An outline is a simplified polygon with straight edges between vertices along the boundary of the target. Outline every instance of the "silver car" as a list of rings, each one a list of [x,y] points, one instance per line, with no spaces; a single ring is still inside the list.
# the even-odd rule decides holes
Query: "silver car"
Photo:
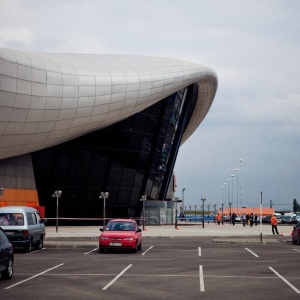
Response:
[[[41,217],[39,213],[36,209],[31,207],[12,206],[0,207],[0,225],[11,243],[15,248],[21,247],[27,252],[31,252],[33,247],[37,249],[42,249],[45,236],[45,228],[44,221]]]

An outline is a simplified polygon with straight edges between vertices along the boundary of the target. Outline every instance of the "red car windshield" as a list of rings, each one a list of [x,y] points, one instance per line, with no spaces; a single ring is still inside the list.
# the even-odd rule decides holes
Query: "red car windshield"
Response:
[[[114,231],[134,231],[134,224],[131,222],[109,222],[105,228],[105,230]]]

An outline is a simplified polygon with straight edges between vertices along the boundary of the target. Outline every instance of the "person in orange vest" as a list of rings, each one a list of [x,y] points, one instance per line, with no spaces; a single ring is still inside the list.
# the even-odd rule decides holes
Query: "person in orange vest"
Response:
[[[219,213],[217,216],[218,225],[220,225],[220,223],[221,217]]]
[[[272,233],[275,234],[275,231],[278,236],[279,232],[278,234],[277,223],[277,219],[275,214],[271,217]]]

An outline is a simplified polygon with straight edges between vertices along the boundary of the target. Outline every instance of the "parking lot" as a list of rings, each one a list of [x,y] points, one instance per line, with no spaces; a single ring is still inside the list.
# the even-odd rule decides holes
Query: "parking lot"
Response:
[[[0,280],[1,299],[60,299],[156,299],[230,299],[234,298],[251,299],[281,299],[287,297],[300,297],[300,247],[287,243],[248,244],[240,243],[214,243],[212,237],[181,237],[177,238],[148,238],[143,240],[143,249],[137,253],[116,252],[99,254],[96,247],[86,248],[48,248],[28,254],[16,251],[14,277],[11,281]]]

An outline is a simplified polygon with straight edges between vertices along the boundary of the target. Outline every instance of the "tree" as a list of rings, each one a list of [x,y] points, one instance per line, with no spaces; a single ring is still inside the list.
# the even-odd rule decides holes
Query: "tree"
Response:
[[[300,210],[300,206],[296,199],[294,199],[293,202],[293,209],[294,213],[299,211]]]

